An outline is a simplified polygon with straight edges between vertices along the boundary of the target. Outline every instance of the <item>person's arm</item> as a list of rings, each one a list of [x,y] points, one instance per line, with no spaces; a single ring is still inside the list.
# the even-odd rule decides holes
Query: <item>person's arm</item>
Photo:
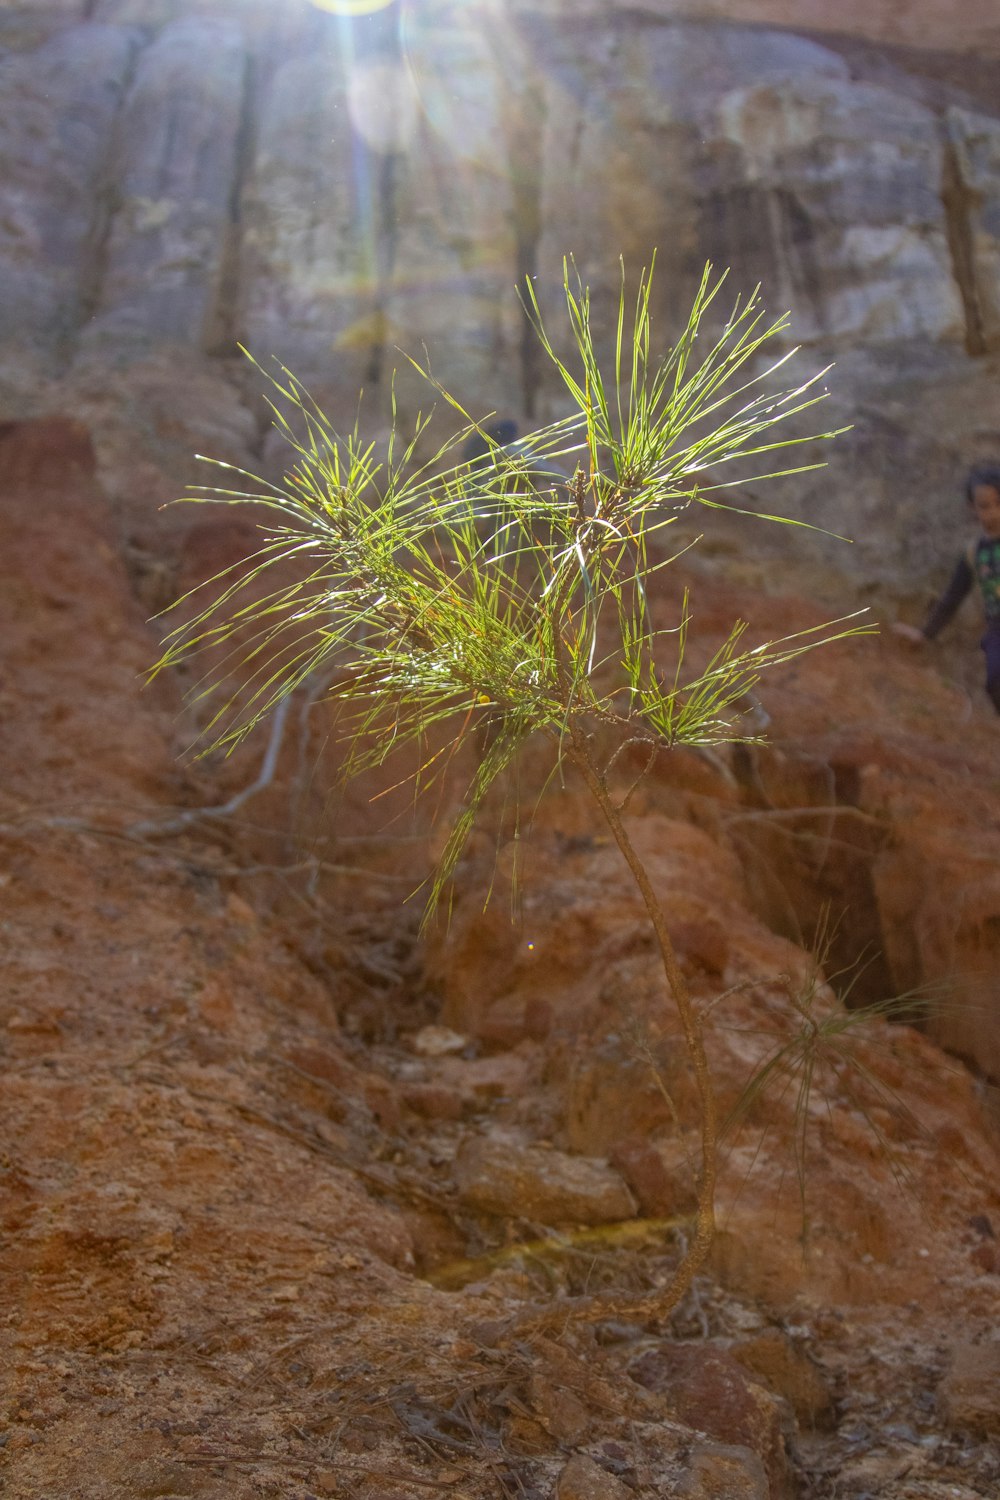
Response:
[[[958,563],[946,589],[929,613],[920,633],[928,640],[934,639],[953,617],[973,586],[974,576],[972,565],[967,555],[963,555]]]

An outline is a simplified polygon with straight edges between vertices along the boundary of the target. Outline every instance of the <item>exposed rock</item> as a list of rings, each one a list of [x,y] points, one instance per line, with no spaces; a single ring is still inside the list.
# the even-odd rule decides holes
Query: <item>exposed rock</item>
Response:
[[[0,81],[5,103],[0,125],[0,170],[4,184],[0,220],[0,346],[19,345],[21,357],[46,359],[56,347],[68,347],[87,312],[88,287],[94,275],[93,238],[107,184],[105,166],[108,144],[138,46],[138,37],[123,28],[91,24],[69,27],[44,40],[36,49],[0,53]],[[57,100],[60,123],[54,148],[52,122]]]
[[[577,258],[582,278],[594,288],[601,314],[609,314],[616,289],[599,268],[623,253],[629,266],[648,257],[650,245],[658,245],[662,280],[657,293],[669,323],[685,315],[692,274],[709,255],[732,268],[736,282],[754,284],[766,259],[770,294],[781,296],[775,277],[774,203],[747,183],[748,168],[725,126],[725,101],[742,90],[779,89],[798,79],[806,89],[813,78],[847,79],[844,62],[828,49],[799,37],[679,23],[668,27],[635,26],[560,35],[559,69],[571,82],[568,104],[547,115],[542,166],[539,265],[551,266],[569,247]],[[630,185],[637,180],[658,184],[656,193],[635,194]],[[785,187],[791,192],[808,160],[806,153]],[[592,98],[604,100],[602,110],[592,109]]]
[[[471,1106],[491,1100],[515,1099],[524,1093],[532,1073],[536,1071],[530,1043],[526,1049],[483,1058],[463,1059],[451,1057],[443,1059],[438,1070],[439,1081],[444,1085],[456,1089],[461,1097]]]
[[[472,1137],[463,1144],[454,1162],[455,1179],[462,1198],[475,1208],[547,1224],[598,1224],[630,1218],[637,1212],[635,1202],[620,1176],[603,1162],[569,1155],[560,1151],[542,1149],[496,1133],[490,1137]]]
[[[845,0],[834,9],[821,0],[638,0],[552,0],[513,0],[517,9],[548,14],[605,19],[610,11],[636,9],[641,14],[660,21],[691,18],[704,22],[742,22],[752,26],[768,26],[864,37],[884,43],[979,51],[996,54],[1000,51],[1000,31],[993,17],[974,0],[952,0],[943,6],[939,0],[908,0],[900,5],[874,6],[862,0]]]
[[[581,1441],[591,1425],[587,1405],[569,1390],[540,1373],[533,1375],[531,1386],[531,1401],[540,1421],[547,1431],[559,1441],[572,1445]]]
[[[574,1224],[687,1212],[695,1173],[690,1079],[639,900],[571,780],[536,817],[519,927],[480,905],[496,863],[492,831],[471,841],[450,935],[386,987],[370,987],[352,946],[397,929],[394,881],[427,851],[379,842],[367,785],[353,792],[317,860],[337,750],[302,771],[331,721],[317,706],[250,819],[187,823],[177,837],[148,832],[250,783],[257,753],[178,770],[175,750],[191,736],[167,682],[138,691],[157,645],[143,617],[257,546],[256,521],[152,514],[200,472],[191,451],[281,472],[255,379],[227,358],[237,338],[285,356],[348,429],[361,383],[379,428],[397,342],[420,351],[474,410],[560,411],[558,381],[526,343],[513,285],[531,273],[548,314],[568,249],[592,284],[598,325],[615,301],[619,250],[635,269],[661,244],[657,313],[681,316],[708,252],[794,314],[793,333],[839,359],[826,426],[855,421],[830,472],[790,485],[820,523],[856,533],[853,580],[760,563],[735,519],[716,529],[691,642],[709,654],[737,612],[771,639],[902,581],[911,611],[960,547],[958,478],[967,460],[1000,453],[995,364],[1000,344],[996,18],[980,1],[536,0],[390,8],[355,21],[294,0],[8,0],[0,6],[0,420],[43,412],[36,426],[2,424],[0,762],[2,1266],[0,1482],[14,1500],[76,1492],[82,1452],[94,1493],[235,1496],[249,1489],[407,1493],[427,1484],[619,1500],[639,1489],[703,1500],[769,1500],[789,1483],[781,1425],[805,1486],[903,1500],[983,1500],[996,1491],[996,1245],[977,1222],[998,1222],[996,1138],[969,1077],[926,1038],[898,1026],[839,1031],[834,1066],[818,1064],[802,1123],[787,1089],[763,1091],[720,1164],[725,1230],[674,1325],[692,1338],[639,1388],[624,1376],[649,1330],[626,1305],[666,1284],[678,1241],[640,1222],[576,1237],[562,1260],[518,1258],[502,1219]],[[703,1015],[724,1115],[767,1055],[802,1044],[801,1001],[812,982],[823,1019],[843,1016],[808,955],[824,898],[849,897],[844,961],[873,941],[885,955],[855,992],[950,985],[934,1034],[991,1074],[1000,1070],[991,976],[998,968],[996,720],[981,694],[976,629],[967,615],[919,661],[872,642],[788,670],[768,707],[778,748],[771,756],[668,757],[638,785],[629,811]],[[552,1289],[623,1300],[622,1317],[564,1329],[564,1351],[519,1336],[519,1318]],[[433,1018],[494,1055],[414,1059],[399,1042]],[[412,1274],[416,1248],[422,1277],[466,1257],[497,1273],[447,1294]],[[807,1339],[839,1381],[842,1424],[829,1429],[830,1386],[806,1354]],[[525,857],[508,820],[499,839],[501,879]],[[403,417],[427,400],[407,373],[398,382]],[[900,1169],[921,1184],[915,1199],[892,1196]],[[806,1139],[803,1220],[793,1147]],[[660,625],[675,629],[678,601],[664,590]]]
[[[510,293],[512,282],[529,269],[538,228],[530,181],[534,150],[533,133],[542,92],[530,46],[503,17],[454,6],[413,25],[405,61],[389,79],[399,78],[416,91],[413,123],[403,139],[393,143],[396,158],[378,157],[374,167],[392,195],[383,274],[381,355],[387,366],[396,362],[395,345],[416,354],[427,343],[433,373],[450,389],[482,400],[489,391],[488,407],[518,413],[524,405],[525,373],[522,367],[523,317]],[[409,400],[426,405],[426,395],[401,371]],[[448,328],[445,339],[426,340],[429,328]]]
[[[225,20],[182,18],[165,26],[141,53],[116,122],[107,166],[110,213],[101,248],[92,307],[81,337],[88,354],[101,344],[147,347],[154,342],[178,343],[196,350],[216,343],[212,320],[218,302],[236,173],[246,57],[240,28]]]
[[[490,1023],[493,1007],[516,995],[523,1004],[556,1003],[559,996],[572,991],[574,1007],[561,1010],[559,1031],[571,1029],[600,1008],[626,1015],[645,989],[652,1000],[663,989],[649,968],[650,934],[639,895],[613,886],[610,874],[621,866],[619,850],[580,817],[584,803],[575,804],[571,821],[557,799],[539,811],[527,869],[518,875],[523,885],[520,920],[512,941],[510,918],[499,900],[483,911],[473,881],[464,887],[471,899],[458,901],[450,928],[431,939],[431,964],[441,969],[447,1022],[478,1037]],[[743,884],[736,859],[706,833],[651,809],[636,827],[638,845],[677,931],[685,968],[702,974],[740,960],[755,939],[748,926],[731,924],[723,935],[715,913]],[[646,1059],[631,1049],[636,1091],[614,1123],[586,1100],[599,1085],[600,1062],[593,1056],[579,1060],[571,1083],[579,1098],[580,1142],[586,1140],[591,1121],[603,1134],[603,1143],[668,1114]],[[614,1031],[606,1046],[623,1063],[630,1050],[626,1037]],[[500,855],[500,875],[505,878],[520,846],[512,842]]]
[[[761,233],[758,269],[774,298],[791,307],[798,335],[867,344],[922,337],[943,343],[963,337],[962,301],[953,277],[942,199],[942,154],[939,123],[931,110],[887,89],[808,73],[785,82],[729,91],[718,103],[721,132],[740,152],[740,169],[732,186],[720,181],[720,214],[730,200],[734,219],[757,201]],[[743,276],[754,281],[751,249]],[[904,283],[910,289],[906,298],[896,295]]]
[[[965,303],[969,348],[972,353],[980,354],[1000,348],[1000,122],[995,118],[952,107],[946,117],[948,137],[954,154],[946,160],[955,169],[948,202],[952,214],[956,271]]]
[[[687,1500],[772,1500],[773,1493],[764,1466],[756,1452],[746,1446],[721,1443],[704,1443],[696,1446],[688,1458],[688,1475],[682,1483],[679,1493]]]
[[[566,1138],[572,1149],[593,1155],[610,1154],[621,1158],[615,1164],[628,1175],[624,1161],[629,1158],[632,1170],[643,1176],[643,1169],[623,1141],[647,1141],[650,1134],[676,1125],[677,1104],[671,1092],[679,1087],[686,1098],[686,1087],[677,1078],[676,1058],[665,1054],[665,1048],[646,1054],[634,1039],[615,1030],[597,1039],[572,1061],[566,1083]],[[651,1144],[643,1155],[647,1192],[665,1191],[669,1174],[665,1161],[658,1170],[651,1157],[656,1154]]]
[[[332,376],[341,402],[367,384],[366,371],[372,339],[369,331],[354,339],[351,332],[372,315],[375,268],[368,257],[376,187],[365,168],[361,183],[355,179],[344,67],[336,30],[330,26],[305,54],[283,52],[271,60],[255,94],[255,150],[242,193],[241,281],[238,301],[242,340],[262,361],[273,356],[301,370],[313,383],[320,369],[327,375],[316,395],[328,403]]]
[[[559,909],[529,904],[532,929],[550,949],[539,966],[506,924],[473,994],[473,937],[496,846],[485,835],[472,850],[455,916],[457,942],[433,955],[445,991],[451,953],[472,1014],[494,994],[548,1018],[510,1051],[479,1057],[416,1057],[406,1041],[438,1016],[438,995],[419,970],[391,876],[427,855],[419,837],[383,836],[364,787],[336,820],[337,863],[327,876],[299,851],[323,849],[329,762],[295,746],[248,818],[187,822],[172,836],[142,832],[253,780],[259,754],[177,770],[178,711],[169,684],[137,689],[156,645],[133,599],[86,430],[69,420],[7,427],[0,436],[0,598],[5,652],[0,711],[0,884],[3,936],[0,1204],[4,1410],[0,1471],[11,1500],[73,1493],[85,1450],[91,1486],[116,1494],[241,1495],[246,1486],[320,1493],[361,1486],[401,1494],[432,1482],[490,1496],[499,1483],[553,1495],[574,1444],[604,1492],[763,1500],[769,1438],[801,1412],[791,1451],[804,1484],[906,1500],[983,1500],[995,1491],[995,1456],[982,1395],[946,1373],[934,1413],[941,1348],[954,1338],[983,1351],[995,1326],[996,1279],[969,1257],[998,1223],[997,1158],[971,1081],[926,1039],[904,1028],[868,1027],[861,1075],[817,1067],[807,1135],[806,1234],[793,1170],[797,1117],[779,1089],[762,1097],[721,1161],[719,1252],[676,1313],[681,1369],[628,1304],[661,1288],[676,1262],[678,1234],[634,1219],[524,1247],[517,1227],[534,1193],[567,1216],[633,1208],[614,1172],[540,1144],[627,1121],[639,1076],[611,1043],[626,1012],[655,1055],[685,1128],[664,1125],[652,1145],[686,1145],[692,1116],[655,958],[621,870],[570,783],[538,826],[540,872],[591,945],[559,948]],[[752,887],[724,842],[731,819],[749,812],[722,775],[674,787],[663,769],[637,789],[629,813],[660,890],[681,921],[710,914],[726,934],[726,974],[689,962],[724,1109],[797,1015],[782,981],[809,984],[808,955],[747,912]],[[995,720],[972,713],[955,740],[946,687],[923,682],[924,730],[891,716],[925,668],[857,648],[790,680],[771,703],[780,741],[824,755],[848,718],[893,728],[882,755],[836,756],[835,789],[853,805],[917,819],[955,786],[985,828],[996,796],[981,771],[995,750]],[[452,1115],[469,1110],[499,1178],[515,1158],[502,1219],[466,1213],[453,1158],[470,1130]],[[838,1374],[842,1425],[811,1428],[812,1393],[800,1363],[764,1329],[776,1322]],[[229,525],[192,531],[180,568],[226,564],[248,539]],[[699,632],[742,604],[737,571],[710,581],[691,643],[715,649]],[[770,633],[810,617],[802,603],[753,600]],[[603,1066],[572,1112],[572,1069],[593,1051]],[[554,1290],[563,1323],[550,1341],[529,1326]],[[597,1330],[572,1318],[575,1297],[608,1297]],[[668,1356],[647,1389],[626,1373],[648,1351]],[[802,794],[822,780],[790,754],[784,762]],[[896,1195],[891,1176],[902,1166],[920,1181],[919,1195]],[[407,1106],[409,1088],[440,1091],[422,1117]],[[822,1017],[840,1018],[832,992],[819,984]],[[731,1355],[742,1345],[772,1396]],[[626,1166],[643,1131],[620,1138]],[[957,1437],[940,1434],[953,1398]],[[293,803],[305,833],[289,832]]]
[[[979,797],[984,790],[959,765],[934,764],[909,747],[878,737],[839,736],[805,758],[768,751],[757,758],[755,772],[765,809],[734,821],[735,845],[742,855],[755,908],[773,927],[790,933],[815,930],[823,906],[839,902],[845,918],[831,935],[826,965],[851,975],[853,1002],[873,1002],[914,991],[918,1014],[923,1004],[930,1033],[954,1052],[972,1059],[987,1076],[1000,1076],[1000,1029],[995,1024],[987,977],[1000,961],[1000,884],[997,877],[997,836],[993,817]],[[931,684],[923,678],[893,700],[898,723],[908,712],[927,713]],[[864,970],[856,959],[867,947],[873,960]]]
[[[629,1365],[629,1374],[640,1384],[662,1396],[667,1410],[679,1420],[725,1443],[734,1442],[751,1450],[765,1468],[774,1498],[793,1492],[777,1403],[757,1384],[748,1380],[739,1364],[723,1349],[700,1343],[663,1344],[641,1355]]]
[[[459,1088],[451,1088],[439,1083],[417,1083],[406,1084],[401,1090],[401,1096],[405,1105],[419,1115],[429,1119],[450,1120],[460,1120],[465,1110],[467,1102]]]
[[[970,1260],[982,1270],[989,1274],[1000,1276],[1000,1246],[993,1244],[985,1244],[977,1247],[970,1252]]]
[[[576,1454],[568,1462],[559,1475],[556,1491],[556,1500],[628,1500],[633,1492],[622,1481],[584,1454]]]
[[[965,1431],[985,1437],[994,1437],[1000,1434],[1000,1342],[960,1342],[951,1349],[950,1365],[939,1387],[939,1401],[942,1415],[950,1430]]]
[[[385,427],[392,367],[403,418],[428,405],[428,392],[396,350],[427,351],[431,367],[471,408],[528,418],[562,413],[561,382],[528,336],[514,287],[529,275],[562,348],[561,261],[570,251],[591,290],[598,338],[616,299],[619,255],[635,270],[660,247],[656,309],[668,338],[686,312],[706,256],[731,267],[735,290],[761,283],[769,306],[792,311],[792,335],[839,359],[828,426],[853,423],[822,482],[805,474],[787,482],[787,504],[824,502],[822,525],[858,538],[853,563],[882,581],[927,581],[954,529],[933,499],[955,485],[968,461],[1000,447],[989,355],[1000,346],[996,87],[987,87],[997,28],[975,24],[968,4],[940,13],[925,0],[829,20],[819,4],[802,11],[781,0],[719,0],[706,10],[683,0],[589,7],[569,26],[562,0],[534,0],[499,13],[479,5],[416,9],[396,36],[388,9],[344,20],[307,0],[272,7],[255,0],[105,0],[88,6],[7,4],[0,19],[6,110],[0,134],[5,192],[0,233],[0,403],[14,414],[82,409],[109,366],[168,340],[194,380],[244,378],[215,361],[242,341],[265,363],[273,353],[298,372],[340,428],[352,423],[361,386],[370,427]],[[128,393],[134,508],[168,468],[175,488],[189,477],[183,452],[213,447],[214,402],[205,409],[208,443],[180,430],[168,463],[141,385]],[[835,544],[803,531],[783,544],[827,556]],[[286,457],[266,433],[258,457],[272,477]],[[851,32],[910,50],[857,50],[842,39]],[[979,52],[975,88],[958,50],[974,35]],[[47,126],[55,101],[64,124],[58,152],[50,150]],[[228,448],[230,421],[219,403],[217,447]],[[100,422],[121,426],[120,402]],[[769,546],[743,534],[736,547]],[[913,501],[903,525],[899,494]]]
[[[807,1429],[830,1425],[834,1410],[834,1394],[830,1382],[803,1346],[776,1328],[768,1328],[733,1345],[730,1352],[738,1362],[751,1370],[775,1393],[789,1402],[800,1425]]]
[[[420,1029],[410,1041],[416,1055],[428,1057],[439,1057],[460,1053],[468,1047],[470,1039],[446,1027],[429,1025]]]
[[[658,1217],[674,1214],[689,1214],[694,1210],[697,1194],[696,1169],[682,1141],[669,1140],[653,1141],[637,1134],[619,1141],[609,1152],[610,1163],[620,1172],[637,1199],[642,1215]]]
[[[917,981],[936,986],[929,1008],[931,1032],[948,1048],[971,1059],[991,1078],[1000,1078],[1000,1035],[987,978],[1000,958],[1000,879],[997,874],[992,829],[962,814],[960,802],[923,808],[923,816],[901,825],[897,848],[881,857],[874,866],[883,927],[898,989],[903,992]],[[958,975],[959,994],[954,993]]]
[[[8,486],[4,505],[1,553],[6,577],[0,593],[0,617],[7,642],[5,691],[22,678],[29,684],[41,661],[49,662],[67,700],[63,703],[28,692],[20,716],[20,732],[32,738],[32,754],[28,765],[12,741],[4,751],[4,795],[12,800],[26,795],[29,779],[45,771],[54,779],[65,805],[77,798],[77,810],[85,808],[100,781],[115,776],[117,798],[125,808],[171,773],[168,749],[147,718],[136,712],[142,672],[147,665],[139,614],[130,595],[127,575],[112,545],[113,529],[96,482],[94,453],[88,432],[78,422],[54,418],[36,423],[12,424],[0,429],[0,459]],[[63,523],[54,535],[43,498],[61,483],[73,489],[63,508]],[[121,695],[133,703],[114,735],[109,738],[105,702]],[[15,734],[10,709],[0,713],[0,739]],[[28,634],[16,627],[21,618],[39,619],[39,629]]]

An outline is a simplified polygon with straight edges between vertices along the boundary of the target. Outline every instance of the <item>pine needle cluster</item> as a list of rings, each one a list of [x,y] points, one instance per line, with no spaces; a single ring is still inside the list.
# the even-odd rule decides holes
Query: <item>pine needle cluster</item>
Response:
[[[279,486],[234,469],[232,483],[203,488],[187,498],[265,508],[265,540],[251,564],[185,601],[184,621],[167,637],[159,669],[204,655],[213,664],[195,692],[215,703],[206,736],[212,747],[231,748],[296,688],[322,679],[343,710],[348,774],[382,762],[403,745],[423,747],[418,788],[426,789],[462,744],[477,747],[469,784],[429,890],[429,912],[445,892],[486,795],[532,736],[548,736],[559,758],[575,763],[624,855],[646,904],[699,1085],[703,1160],[698,1229],[664,1305],[681,1297],[711,1241],[717,1123],[699,1016],[686,990],[662,912],[613,798],[597,745],[646,744],[651,755],[678,745],[709,746],[749,737],[743,710],[762,673],[821,644],[865,629],[854,616],[782,639],[748,646],[742,621],[702,669],[687,669],[688,602],[669,632],[656,628],[650,605],[650,580],[673,560],[658,540],[691,506],[728,510],[720,469],[749,462],[760,480],[819,466],[788,463],[788,452],[833,433],[800,434],[783,426],[821,402],[824,370],[801,383],[779,384],[793,350],[765,359],[786,340],[787,318],[767,319],[757,290],[722,310],[725,280],[707,266],[681,336],[663,353],[656,352],[651,315],[652,267],[629,298],[623,275],[609,360],[600,358],[588,292],[567,262],[563,276],[572,355],[563,357],[549,336],[530,282],[524,307],[565,391],[568,414],[506,446],[423,370],[457,427],[440,446],[430,443],[430,417],[419,414],[405,437],[393,403],[392,435],[382,455],[358,431],[338,435],[292,373],[279,366],[271,381],[275,422],[292,449],[292,464]],[[486,455],[463,457],[473,433]],[[667,675],[660,664],[668,653],[676,668]]]

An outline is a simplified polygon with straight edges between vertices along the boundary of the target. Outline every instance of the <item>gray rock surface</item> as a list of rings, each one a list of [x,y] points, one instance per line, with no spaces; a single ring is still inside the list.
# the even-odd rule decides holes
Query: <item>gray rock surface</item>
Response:
[[[996,56],[1000,51],[1000,27],[994,14],[978,0],[892,0],[888,3],[874,3],[870,0],[842,0],[834,7],[825,0],[511,0],[517,11],[543,12],[548,15],[598,18],[624,11],[657,20],[695,19],[701,22],[740,23],[862,37],[886,44],[919,45],[929,48],[982,49]]]
[[[720,185],[719,204],[732,203],[734,226],[741,204],[750,209],[750,220],[759,230],[756,267],[748,263],[742,281],[762,280],[792,312],[796,336],[850,344],[929,339],[943,344],[963,337],[962,302],[953,276],[942,196],[943,154],[939,122],[931,110],[885,88],[822,76],[803,75],[791,80],[730,91],[719,101],[720,132],[738,149],[741,181]]]
[[[273,353],[303,378],[340,427],[352,423],[361,386],[368,425],[385,427],[394,368],[399,409],[406,421],[434,400],[399,350],[413,354],[478,414],[495,409],[525,423],[562,412],[562,386],[531,338],[515,289],[529,274],[560,345],[562,257],[570,252],[593,291],[594,325],[605,331],[617,296],[619,255],[634,272],[658,250],[657,312],[664,344],[682,319],[706,258],[731,269],[733,295],[760,281],[770,310],[791,310],[793,338],[810,344],[802,375],[837,358],[824,425],[850,425],[822,479],[801,475],[765,502],[858,538],[855,551],[804,532],[793,543],[854,570],[861,584],[934,587],[954,547],[956,515],[937,501],[956,490],[967,463],[1000,453],[995,387],[1000,331],[1000,32],[972,3],[802,8],[784,0],[648,0],[640,6],[546,0],[410,7],[400,27],[390,7],[350,22],[304,0],[276,7],[261,0],[8,0],[0,15],[0,413],[74,409],[75,394],[170,348],[180,394],[199,368],[245,392],[257,411],[261,382],[228,362],[242,342],[265,362]],[[136,400],[136,458],[167,474],[167,459],[145,435],[153,423]],[[719,545],[766,550],[771,535],[721,527]],[[975,58],[923,48],[978,48]]]
[[[366,252],[372,242],[373,185],[369,176],[357,180],[343,66],[332,35],[325,47],[301,54],[281,56],[258,85],[255,97],[255,147],[241,198],[242,251],[239,296],[241,337],[260,358],[272,355],[301,369],[304,379],[334,365],[346,391],[364,384],[364,359],[372,337],[359,326],[372,309],[372,266]]]
[[[219,296],[231,216],[247,59],[241,32],[231,21],[185,18],[166,25],[142,51],[108,145],[105,173],[108,221],[99,245],[93,310],[80,332],[85,348],[101,342],[118,348],[134,339],[142,347],[170,341],[198,350],[212,345],[213,304]]]
[[[633,1492],[619,1479],[586,1455],[578,1454],[572,1457],[560,1474],[556,1489],[556,1500],[627,1500]]]
[[[970,352],[981,354],[1000,349],[1000,119],[954,108],[945,117],[950,150],[946,156],[947,168],[954,174],[949,184],[959,238],[955,246],[956,270],[960,277],[966,307]]]
[[[603,1161],[575,1156],[526,1144],[512,1137],[493,1136],[489,1138],[472,1137],[462,1146],[455,1162],[455,1177],[462,1199],[474,1207],[545,1224],[596,1224],[632,1218],[636,1212],[636,1203],[621,1177]]]
[[[763,1464],[757,1455],[745,1446],[716,1443],[702,1443],[695,1448],[689,1458],[689,1471],[679,1491],[685,1500],[771,1500],[772,1491]]]
[[[88,289],[94,275],[95,243],[99,233],[108,146],[121,106],[138,41],[133,34],[121,28],[85,25],[67,27],[36,47],[0,53],[0,93],[4,101],[0,125],[0,345],[16,344],[24,356],[44,359],[56,349],[69,347],[87,311]]]

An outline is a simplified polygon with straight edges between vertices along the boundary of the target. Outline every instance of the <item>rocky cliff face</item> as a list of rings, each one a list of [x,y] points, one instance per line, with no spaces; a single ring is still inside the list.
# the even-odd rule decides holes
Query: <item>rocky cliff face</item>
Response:
[[[559,393],[528,334],[514,288],[530,274],[546,311],[558,309],[562,255],[572,252],[601,312],[616,294],[619,256],[636,269],[658,248],[664,338],[682,314],[706,259],[730,268],[734,290],[762,283],[771,310],[791,309],[793,332],[820,364],[837,359],[825,421],[855,423],[824,475],[786,484],[784,502],[857,539],[851,565],[866,579],[924,584],[952,548],[958,507],[947,503],[967,462],[1000,451],[995,389],[1000,322],[1000,28],[976,5],[918,3],[824,8],[770,0],[644,4],[389,4],[353,20],[307,0],[274,6],[253,0],[51,0],[0,5],[0,204],[0,395],[13,415],[69,405],[95,425],[106,468],[123,452],[130,467],[112,486],[141,510],[183,482],[192,446],[246,460],[260,446],[267,416],[235,355],[237,343],[290,364],[344,422],[364,385],[375,424],[384,420],[396,350],[427,351],[436,374],[474,408],[543,419],[558,409]],[[398,391],[404,408],[426,400],[404,362]]]
[[[656,620],[673,629],[687,581],[698,604],[690,642],[706,661],[740,614],[760,639],[811,627],[859,594],[919,587],[956,543],[950,495],[968,459],[1000,451],[995,389],[1000,339],[998,29],[981,3],[842,1],[832,18],[811,0],[402,0],[351,23],[306,0],[0,0],[0,1057],[0,1235],[0,1487],[13,1497],[199,1496],[463,1494],[590,1499],[988,1500],[1000,1482],[999,1208],[994,1081],[1000,1078],[997,722],[980,691],[972,621],[961,621],[930,660],[884,634],[793,663],[769,700],[770,744],[713,760],[675,752],[629,793],[637,836],[670,909],[684,972],[707,1015],[721,1103],[727,1111],[766,1056],[799,1056],[806,996],[839,1039],[842,1015],[806,947],[862,1001],[912,989],[929,1002],[934,1038],[877,1021],[824,1054],[804,1093],[780,1074],[728,1142],[713,1263],[669,1323],[636,1311],[673,1271],[692,1198],[690,1098],[641,913],[570,783],[535,818],[519,925],[478,895],[524,857],[501,813],[469,843],[450,931],[422,945],[398,900],[422,879],[439,835],[403,821],[405,781],[375,802],[363,781],[331,810],[338,740],[323,704],[294,710],[270,781],[252,744],[226,763],[177,764],[195,729],[166,682],[138,691],[157,642],[142,618],[254,548],[254,522],[157,508],[197,475],[196,450],[259,469],[277,462],[258,380],[235,346],[287,359],[341,423],[352,422],[360,383],[376,430],[385,422],[396,345],[420,351],[473,408],[546,418],[559,396],[528,339],[513,285],[530,273],[546,310],[557,306],[562,254],[574,251],[601,315],[615,299],[619,252],[635,267],[659,247],[659,315],[680,317],[707,255],[791,310],[813,368],[835,355],[830,424],[854,421],[824,477],[786,484],[785,503],[857,536],[853,580],[808,560],[743,557],[752,535],[731,525],[663,579]],[[579,1300],[603,1317],[541,1333]],[[411,410],[418,386],[402,365],[398,400]],[[526,758],[526,788],[550,769]]]
[[[359,791],[331,811],[338,742],[325,706],[289,717],[274,780],[251,793],[260,749],[180,772],[174,683],[137,687],[152,644],[121,559],[85,429],[52,419],[0,431],[0,1061],[0,1487],[6,1499],[405,1500],[427,1494],[499,1500],[995,1500],[1000,1480],[1000,1162],[987,1091],[916,1031],[875,1020],[851,1029],[797,938],[832,881],[853,894],[845,962],[853,964],[870,915],[895,975],[996,974],[998,786],[983,785],[996,727],[963,704],[888,641],[859,640],[797,663],[775,696],[771,751],[732,767],[675,750],[634,790],[632,834],[669,915],[684,975],[703,1012],[722,1115],[770,1058],[772,1077],[725,1140],[713,1260],[670,1319],[654,1310],[684,1245],[698,1153],[692,1087],[642,907],[571,775],[537,802],[548,767],[538,750],[523,765],[524,839],[500,796],[462,864],[451,930],[416,943],[417,910],[399,904],[426,871],[434,835]],[[730,579],[703,577],[692,649],[709,652],[744,598]],[[963,1040],[1000,1066],[987,993]],[[769,600],[769,631],[808,626],[812,600]],[[222,543],[217,523],[188,545],[199,574]],[[516,925],[502,890],[516,861],[525,880]]]

